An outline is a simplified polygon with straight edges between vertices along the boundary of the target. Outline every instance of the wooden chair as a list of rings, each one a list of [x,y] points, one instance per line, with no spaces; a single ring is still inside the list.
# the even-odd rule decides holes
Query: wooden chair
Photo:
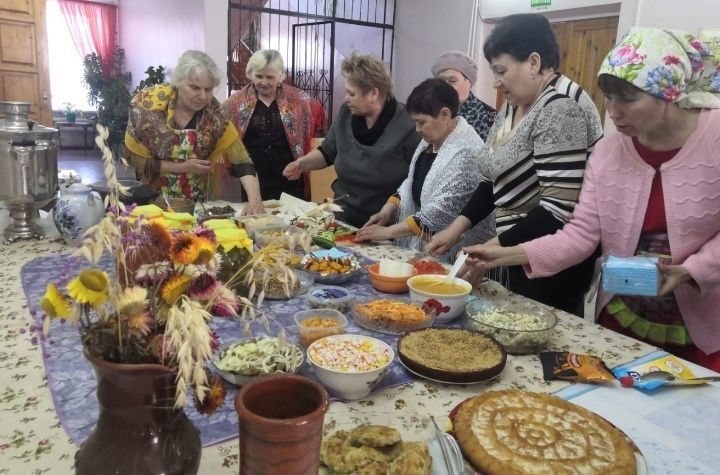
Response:
[[[313,202],[320,203],[327,198],[332,198],[334,195],[331,186],[333,182],[337,177],[334,165],[321,170],[312,171],[310,175],[311,199]],[[313,149],[320,145],[323,139],[321,138],[315,138],[313,141]]]

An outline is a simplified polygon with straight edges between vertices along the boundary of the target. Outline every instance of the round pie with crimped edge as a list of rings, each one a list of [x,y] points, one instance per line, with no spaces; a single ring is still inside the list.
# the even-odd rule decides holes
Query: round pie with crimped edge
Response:
[[[620,475],[636,473],[636,461],[633,447],[621,432],[605,420],[588,410],[554,396],[517,390],[488,391],[467,400],[458,408],[453,423],[454,431],[463,453],[475,468],[488,475],[532,475],[609,474]]]

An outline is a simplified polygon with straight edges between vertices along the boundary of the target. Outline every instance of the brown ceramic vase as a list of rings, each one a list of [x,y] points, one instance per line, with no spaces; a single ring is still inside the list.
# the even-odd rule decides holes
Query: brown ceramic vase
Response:
[[[243,386],[236,396],[235,406],[239,416],[240,475],[317,475],[319,468],[319,455],[324,417],[329,405],[329,399],[326,390],[318,383],[305,377],[286,374],[258,378]]]
[[[176,372],[162,365],[150,364],[126,364],[110,363],[94,357],[85,352],[85,356],[92,364],[96,373],[99,414],[96,427],[77,452],[75,458],[75,470],[78,475],[125,474],[183,474],[197,474],[201,453],[201,442],[199,432],[181,409],[174,409]]]

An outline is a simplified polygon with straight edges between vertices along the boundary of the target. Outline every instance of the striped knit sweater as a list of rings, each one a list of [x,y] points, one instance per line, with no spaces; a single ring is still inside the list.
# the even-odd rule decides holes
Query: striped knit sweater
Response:
[[[506,103],[502,108],[489,135],[489,139],[480,156],[481,171],[488,180],[480,186],[462,214],[475,223],[496,209],[497,231],[502,245],[514,245],[554,231],[568,221],[579,196],[586,161],[594,145],[603,134],[597,110],[587,93],[566,77],[558,74],[546,87],[531,110],[506,140],[498,142],[497,137],[507,119],[511,123],[515,109]]]
[[[660,167],[672,263],[682,265],[689,271],[696,285],[686,283],[677,287],[674,292],[684,321],[695,344],[707,354],[720,350],[720,109],[702,111],[695,130],[675,157]],[[641,159],[633,145],[631,139],[614,132],[600,142],[590,160],[580,199],[572,219],[560,232],[521,245],[529,257],[528,275],[533,278],[551,275],[586,258],[600,242],[603,253],[623,257],[633,256],[638,243],[655,170]],[[609,301],[612,295],[601,292],[598,298],[596,313]]]

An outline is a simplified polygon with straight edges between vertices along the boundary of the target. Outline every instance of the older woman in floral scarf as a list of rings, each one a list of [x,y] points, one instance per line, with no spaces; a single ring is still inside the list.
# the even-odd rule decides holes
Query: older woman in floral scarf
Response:
[[[494,266],[523,264],[528,275],[533,278],[551,275],[586,258],[600,244],[604,253],[622,257],[644,254],[656,255],[666,262],[657,266],[663,280],[658,297],[623,296],[600,292],[595,312],[604,326],[663,348],[672,353],[720,372],[720,189],[720,65],[705,45],[687,33],[649,28],[634,28],[607,57],[599,72],[599,85],[605,96],[608,112],[617,130],[599,142],[589,161],[579,201],[568,224],[557,233],[515,246],[484,245],[467,248],[473,257],[473,264],[483,270]]]
[[[302,91],[287,84],[283,84],[285,70],[282,56],[276,50],[261,50],[254,53],[249,60],[245,71],[250,83],[225,101],[223,108],[240,133],[258,172],[262,196],[266,199],[278,199],[283,192],[302,198],[309,198],[309,182],[307,174],[304,180],[298,181],[289,180],[283,176],[283,170],[289,163],[310,151],[313,134],[313,119],[308,96]]]
[[[205,199],[219,192],[220,185],[229,170],[231,176],[239,177],[248,198],[248,203],[244,210],[247,215],[264,211],[254,166],[234,126],[225,118],[212,92],[221,80],[220,71],[208,55],[200,51],[188,50],[181,56],[174,70],[170,85],[162,84],[143,89],[132,100],[125,140],[126,157],[147,184],[171,197],[184,197],[190,199]]]

